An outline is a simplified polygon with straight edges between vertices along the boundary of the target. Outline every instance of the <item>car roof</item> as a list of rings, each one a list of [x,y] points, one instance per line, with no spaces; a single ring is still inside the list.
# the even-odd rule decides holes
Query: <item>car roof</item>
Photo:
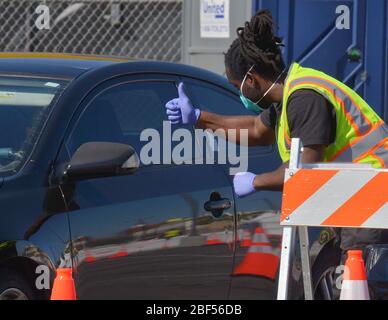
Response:
[[[0,74],[26,74],[43,75],[61,78],[74,78],[89,70],[98,68],[112,64],[132,61],[129,59],[100,56],[69,54],[41,53],[0,53]]]
[[[70,54],[44,53],[0,53],[0,75],[8,74],[13,75],[17,74],[24,75],[46,76],[52,78],[74,79],[88,71],[100,69],[112,65],[126,63],[120,67],[116,67],[126,72],[145,73],[169,73],[184,76],[196,77],[225,87],[226,86],[233,90],[235,89],[225,78],[212,72],[199,68],[178,63],[164,62],[148,60],[143,61],[127,58],[120,57]]]

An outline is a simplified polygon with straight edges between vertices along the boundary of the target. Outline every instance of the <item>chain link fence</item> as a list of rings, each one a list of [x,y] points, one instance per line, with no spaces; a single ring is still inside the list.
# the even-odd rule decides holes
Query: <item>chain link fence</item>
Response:
[[[182,62],[182,30],[183,0],[40,0],[0,0],[0,52],[42,52],[92,54],[127,57],[133,59],[145,59],[178,62]]]

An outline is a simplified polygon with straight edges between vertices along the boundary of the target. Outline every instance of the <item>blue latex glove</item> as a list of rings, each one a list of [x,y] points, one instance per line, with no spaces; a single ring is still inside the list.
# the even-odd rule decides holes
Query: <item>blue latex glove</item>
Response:
[[[256,192],[256,191],[253,184],[256,176],[255,174],[247,172],[243,173],[239,173],[235,175],[233,183],[234,183],[234,187],[236,195],[240,198],[242,198],[252,194]]]
[[[179,94],[179,98],[171,100],[166,104],[167,114],[169,121],[173,124],[193,125],[193,127],[197,123],[201,113],[201,111],[193,106],[185,91],[185,87],[183,83],[180,83],[178,90]]]

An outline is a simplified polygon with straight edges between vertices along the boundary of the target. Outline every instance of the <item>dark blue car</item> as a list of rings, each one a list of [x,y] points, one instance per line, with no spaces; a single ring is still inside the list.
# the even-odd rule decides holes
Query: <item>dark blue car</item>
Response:
[[[142,149],[147,142],[141,139],[141,133],[150,128],[163,135],[163,123],[166,119],[165,103],[177,97],[177,84],[183,81],[194,104],[200,109],[226,115],[251,115],[240,102],[238,92],[224,77],[193,67],[162,62],[135,62],[83,56],[24,54],[14,57],[3,54],[0,61],[0,299],[48,299],[57,268],[72,268],[78,299],[275,299],[276,295],[281,235],[279,216],[281,193],[261,192],[241,200],[235,197],[229,172],[231,163],[206,164],[204,152],[193,152],[193,160],[203,159],[203,164],[145,164],[140,161]],[[312,255],[314,284],[317,298],[331,298],[336,296],[334,281],[340,254],[334,240],[335,230],[312,230]],[[276,169],[281,163],[275,147],[252,147],[249,152],[249,172],[262,173]],[[296,257],[292,269],[292,298],[303,298],[300,263]],[[183,128],[175,125],[173,131]]]

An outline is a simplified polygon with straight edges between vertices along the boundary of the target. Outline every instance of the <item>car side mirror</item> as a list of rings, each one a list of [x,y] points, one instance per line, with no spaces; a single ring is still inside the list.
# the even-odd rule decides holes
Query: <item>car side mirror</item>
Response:
[[[66,180],[74,181],[107,177],[130,175],[135,173],[140,166],[140,160],[134,148],[128,145],[115,143],[103,142],[89,142],[80,146],[74,154],[63,173],[63,177]]]

